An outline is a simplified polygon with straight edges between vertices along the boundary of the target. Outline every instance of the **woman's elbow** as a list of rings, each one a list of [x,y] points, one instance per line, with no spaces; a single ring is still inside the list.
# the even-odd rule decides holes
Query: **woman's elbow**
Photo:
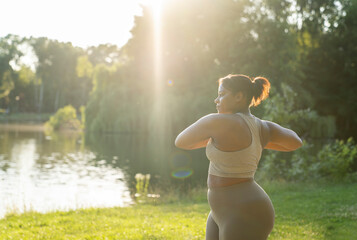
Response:
[[[298,148],[299,148],[303,146],[303,142],[301,138],[298,138],[299,143],[297,144],[299,145]]]
[[[294,145],[294,148],[291,150],[296,150],[300,148],[301,146],[302,148],[303,143],[301,139],[300,139],[298,136]]]
[[[175,142],[175,146],[178,148],[182,148],[181,142],[180,141],[178,137],[176,137]]]
[[[300,148],[303,144],[302,140],[298,137],[294,140],[295,141],[290,142],[290,144],[286,146],[286,147],[285,151],[288,152],[294,151]]]
[[[184,145],[180,143],[176,143],[175,141],[175,146],[178,148],[186,150],[191,150],[192,148],[188,146]]]
[[[182,140],[181,138],[180,140],[180,136],[177,136],[175,140],[175,145],[177,148],[186,149],[187,149],[187,146],[185,146]]]
[[[179,141],[179,135],[178,135],[175,140],[175,146],[178,147],[179,147],[180,142]]]
[[[175,146],[178,148],[186,150],[190,150],[194,149],[194,146],[192,145],[190,145],[182,139],[181,140],[178,136],[175,141]]]

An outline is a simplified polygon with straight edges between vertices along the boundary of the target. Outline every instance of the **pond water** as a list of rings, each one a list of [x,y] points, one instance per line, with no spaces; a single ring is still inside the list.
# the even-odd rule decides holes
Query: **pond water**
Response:
[[[22,212],[32,210],[40,212],[45,212],[57,210],[68,210],[89,207],[101,207],[124,206],[132,204],[135,191],[135,175],[139,173],[151,175],[150,188],[155,186],[162,187],[173,186],[181,191],[196,185],[204,185],[207,176],[208,162],[204,154],[204,149],[195,150],[189,152],[176,149],[173,145],[173,138],[168,138],[163,141],[159,141],[145,135],[118,134],[104,135],[87,135],[83,133],[65,132],[46,134],[41,126],[8,124],[0,126],[0,217],[4,217],[7,212]]]

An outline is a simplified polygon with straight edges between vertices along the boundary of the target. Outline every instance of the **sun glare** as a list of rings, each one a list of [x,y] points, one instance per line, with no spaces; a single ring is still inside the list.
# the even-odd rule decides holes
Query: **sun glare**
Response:
[[[154,43],[152,47],[153,47],[154,51],[153,61],[154,75],[155,95],[157,97],[156,102],[158,103],[161,93],[161,86],[163,81],[162,76],[162,61],[161,57],[162,53],[162,31],[161,27],[162,8],[163,0],[143,0],[142,3],[147,6],[151,9],[153,25],[153,31]]]
[[[151,0],[151,5],[153,13],[154,33],[154,57],[154,70],[155,68],[154,74],[155,84],[156,96],[160,99],[157,99],[157,101],[161,101],[160,97],[161,93],[162,79],[162,61],[161,57],[162,55],[162,31],[161,24],[162,4],[162,0]]]
[[[159,12],[161,11],[162,1],[164,0],[149,0],[149,5],[153,8],[154,12]]]
[[[164,106],[164,100],[163,87],[166,83],[163,78],[163,69],[162,54],[163,50],[162,27],[162,8],[163,0],[151,0],[151,6],[153,26],[153,48],[154,52],[153,61],[153,67],[154,71],[153,75],[154,93],[155,98],[154,101],[154,107],[153,116],[155,120],[155,124],[157,128],[157,135],[163,137],[168,128],[164,126],[166,122],[165,123],[166,110]],[[159,149],[164,147],[164,138],[160,138],[157,143],[160,146]]]

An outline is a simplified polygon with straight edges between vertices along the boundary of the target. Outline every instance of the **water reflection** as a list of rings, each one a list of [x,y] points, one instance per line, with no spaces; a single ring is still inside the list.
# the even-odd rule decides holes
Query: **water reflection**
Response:
[[[8,212],[21,212],[32,210],[43,212],[58,210],[66,210],[94,206],[108,207],[113,206],[123,206],[131,203],[130,192],[124,180],[124,174],[122,170],[107,163],[105,159],[97,161],[97,156],[87,149],[83,149],[78,135],[68,135],[45,137],[42,132],[23,132],[8,130],[1,130],[0,167],[0,218]]]
[[[105,159],[110,159],[114,156],[118,156],[118,160],[113,165],[124,170],[127,175],[127,182],[130,189],[135,188],[135,181],[134,177],[136,173],[151,174],[152,178],[149,185],[154,185],[161,188],[170,187],[180,188],[183,192],[193,186],[205,185],[207,176],[208,166],[208,161],[205,155],[204,149],[200,149],[191,151],[186,151],[180,150],[174,147],[174,137],[169,137],[164,141],[165,145],[161,146],[155,138],[142,134],[115,134],[110,135],[86,135],[86,146],[98,155]]]
[[[53,133],[47,136],[39,127],[25,127],[26,131],[22,131],[20,127],[5,128],[0,125],[0,217],[3,217],[6,212],[32,210],[43,212],[55,210],[66,210],[92,206],[97,207],[124,206],[133,202],[131,198],[135,193],[135,175],[139,173],[151,175],[150,187],[173,187],[179,191],[185,191],[195,185],[204,185],[207,175],[208,163],[203,150],[185,151],[178,150],[174,147],[172,138],[166,138],[164,147],[158,147],[156,138],[145,135],[120,134],[92,135],[87,135],[70,132]],[[156,192],[148,192],[152,194]]]

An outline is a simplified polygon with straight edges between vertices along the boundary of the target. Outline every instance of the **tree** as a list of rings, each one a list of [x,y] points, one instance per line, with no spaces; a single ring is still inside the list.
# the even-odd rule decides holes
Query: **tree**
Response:
[[[54,112],[59,108],[71,103],[75,105],[79,105],[75,102],[76,94],[75,89],[79,88],[76,74],[77,58],[83,51],[82,49],[73,47],[70,43],[63,43],[45,38],[32,38],[31,41],[35,52],[38,58],[38,63],[36,73],[39,79],[41,79],[39,109],[37,111]]]
[[[306,87],[314,96],[316,103],[316,110],[323,115],[332,115],[336,116],[338,131],[338,137],[343,138],[347,138],[351,136],[357,137],[357,117],[356,113],[357,109],[357,98],[355,92],[357,89],[357,73],[356,69],[357,63],[357,51],[356,47],[357,37],[357,1],[351,1],[350,4],[345,5],[346,16],[339,19],[338,24],[330,28],[330,30],[321,36],[318,41],[318,45],[310,50],[306,58],[305,75],[306,73]]]
[[[16,62],[21,56],[21,52],[16,47],[22,42],[21,38],[15,35],[10,35],[10,34],[0,39],[0,92],[1,108],[9,108],[10,100],[9,96],[12,90],[15,88],[14,81],[17,77],[16,73],[11,65],[11,62]]]

